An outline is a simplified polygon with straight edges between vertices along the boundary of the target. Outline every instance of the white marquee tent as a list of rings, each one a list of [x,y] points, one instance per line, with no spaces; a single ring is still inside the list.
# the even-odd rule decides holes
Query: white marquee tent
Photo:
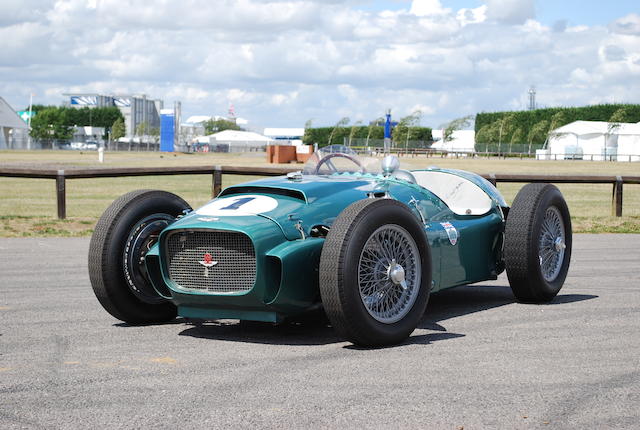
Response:
[[[248,150],[255,148],[263,147],[269,144],[275,143],[275,140],[257,133],[244,131],[232,130],[225,130],[217,133],[205,136],[200,136],[195,139],[199,144],[218,145],[223,145],[228,146],[228,152],[234,152]]]
[[[28,128],[27,124],[22,120],[8,103],[0,96],[0,149],[7,149],[9,145],[11,132],[14,130],[27,130]]]
[[[617,161],[633,161],[637,162],[640,161],[640,123],[632,124],[624,123],[626,124],[620,124],[619,128],[615,130],[617,137]]]
[[[451,152],[471,152],[475,151],[475,132],[472,130],[455,130],[452,135],[450,140],[446,142],[443,139],[443,129],[435,129],[431,131],[434,142],[431,147],[432,149]]]
[[[303,139],[305,128],[265,128],[263,132],[264,135],[272,139],[279,141],[279,144],[285,144],[290,143],[297,146],[302,144],[302,137]]]
[[[564,159],[581,159],[597,161],[607,160],[618,161],[640,161],[640,124],[626,123],[611,123],[599,121],[575,121],[550,132],[546,149],[538,151],[539,158]]]

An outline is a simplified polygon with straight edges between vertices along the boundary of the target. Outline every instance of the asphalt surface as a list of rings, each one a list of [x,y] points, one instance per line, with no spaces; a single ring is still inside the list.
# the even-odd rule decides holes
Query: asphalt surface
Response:
[[[534,428],[640,428],[640,235],[576,235],[569,278],[559,296],[550,305],[526,305],[515,303],[505,276],[494,282],[445,291],[432,297],[425,318],[408,342],[397,347],[370,350],[358,349],[336,337],[331,328],[321,325],[273,325],[232,321],[196,325],[185,322],[134,328],[117,322],[100,307],[89,285],[86,258],[89,239],[0,239],[0,428],[323,428],[529,429]]]

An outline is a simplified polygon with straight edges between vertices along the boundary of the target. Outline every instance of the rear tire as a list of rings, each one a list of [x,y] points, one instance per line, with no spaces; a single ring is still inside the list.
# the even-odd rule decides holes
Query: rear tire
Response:
[[[157,240],[157,236],[165,227],[174,222],[177,216],[191,208],[183,199],[169,192],[154,190],[139,190],[125,194],[114,201],[104,212],[96,226],[90,242],[88,261],[90,279],[95,295],[105,310],[117,319],[132,324],[144,324],[170,321],[176,317],[177,313],[176,307],[156,293],[148,279],[143,260],[145,253]]]
[[[572,232],[570,214],[566,203],[558,188],[550,184],[535,183],[524,186],[517,195],[508,214],[505,230],[504,258],[507,274],[512,290],[518,301],[528,303],[542,303],[550,301],[558,294],[566,278],[570,262],[572,245]]]
[[[426,309],[431,286],[431,258],[429,246],[424,229],[407,206],[393,199],[367,199],[355,202],[342,211],[332,226],[324,243],[320,264],[320,290],[322,302],[329,321],[339,334],[355,344],[363,346],[383,346],[402,342],[413,332]]]

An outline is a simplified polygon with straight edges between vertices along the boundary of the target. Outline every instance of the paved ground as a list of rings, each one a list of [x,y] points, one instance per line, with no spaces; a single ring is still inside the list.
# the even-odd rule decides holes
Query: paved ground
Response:
[[[540,306],[515,304],[504,276],[495,282],[449,290],[433,297],[423,323],[406,344],[391,348],[363,351],[339,340],[328,327],[240,324],[233,321],[197,326],[184,323],[132,328],[117,322],[101,309],[90,288],[86,267],[87,239],[0,239],[0,429],[29,428],[426,428],[431,429],[640,428],[640,235],[580,235],[575,238],[574,257],[566,286],[552,304]]]

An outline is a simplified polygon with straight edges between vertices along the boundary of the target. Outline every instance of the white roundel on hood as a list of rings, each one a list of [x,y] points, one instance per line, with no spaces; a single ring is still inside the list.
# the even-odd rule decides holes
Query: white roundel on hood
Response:
[[[278,205],[277,200],[271,197],[262,195],[250,195],[240,194],[216,199],[195,211],[198,215],[215,216],[239,216],[254,215],[274,210]]]

